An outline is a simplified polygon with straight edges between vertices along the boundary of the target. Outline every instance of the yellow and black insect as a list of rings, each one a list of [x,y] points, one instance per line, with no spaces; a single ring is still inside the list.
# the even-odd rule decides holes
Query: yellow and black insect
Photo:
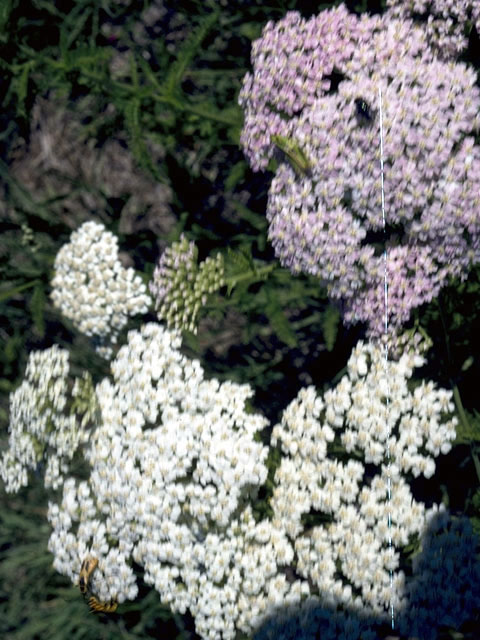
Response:
[[[108,613],[112,613],[116,610],[118,606],[118,602],[112,601],[107,603],[103,603],[99,601],[96,597],[92,596],[89,599],[89,605],[92,611],[99,612]]]
[[[97,567],[98,565],[98,559],[88,555],[82,562],[79,577],[79,586],[81,593],[85,596],[89,590],[89,584],[91,576]],[[102,603],[94,596],[90,596],[88,602],[91,610],[97,612],[112,613],[117,609],[118,603],[114,601],[106,603]]]
[[[311,174],[312,165],[311,162],[303,150],[295,141],[280,135],[272,135],[271,140],[287,160],[299,178],[300,177],[305,177]]]
[[[90,556],[87,556],[83,561],[81,565],[79,577],[79,587],[82,594],[85,595],[88,589],[90,578],[92,574],[96,568],[98,564],[98,559]]]

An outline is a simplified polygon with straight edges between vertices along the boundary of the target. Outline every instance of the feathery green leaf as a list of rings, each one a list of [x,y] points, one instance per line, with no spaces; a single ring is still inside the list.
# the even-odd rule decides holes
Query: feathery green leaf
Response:
[[[179,93],[180,86],[184,75],[187,68],[198,51],[206,35],[217,21],[219,13],[215,11],[204,18],[183,44],[179,52],[176,60],[171,66],[163,85],[166,95],[172,97]]]

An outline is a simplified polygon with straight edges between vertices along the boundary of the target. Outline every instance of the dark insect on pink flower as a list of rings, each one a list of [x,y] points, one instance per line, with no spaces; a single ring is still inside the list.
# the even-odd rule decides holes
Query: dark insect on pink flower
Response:
[[[367,101],[362,98],[356,98],[354,102],[356,109],[356,113],[355,113],[357,120],[361,126],[369,126],[373,123],[375,116],[375,112],[371,108]]]

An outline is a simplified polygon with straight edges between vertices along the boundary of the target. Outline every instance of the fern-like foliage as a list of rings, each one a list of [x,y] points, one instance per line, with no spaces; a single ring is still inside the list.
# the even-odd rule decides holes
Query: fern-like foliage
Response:
[[[216,11],[207,15],[203,18],[187,40],[183,44],[174,63],[171,66],[163,84],[164,94],[172,98],[178,97],[180,90],[180,86],[186,70],[195,56],[198,52],[204,39],[209,31],[218,20],[219,13]]]
[[[274,332],[281,341],[291,348],[297,347],[298,343],[297,336],[290,323],[287,316],[282,308],[273,292],[267,290],[267,302],[264,306],[264,311]]]

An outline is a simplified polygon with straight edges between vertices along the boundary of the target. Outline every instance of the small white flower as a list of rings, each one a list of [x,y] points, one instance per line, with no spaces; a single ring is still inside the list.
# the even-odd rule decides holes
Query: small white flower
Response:
[[[72,321],[79,331],[88,336],[95,336],[104,342],[99,348],[99,353],[110,354],[109,345],[115,343],[118,333],[126,324],[129,316],[147,312],[151,300],[139,276],[135,276],[133,269],[124,269],[118,258],[118,240],[101,224],[92,221],[85,223],[71,235],[70,242],[64,245],[57,254],[54,265],[55,273],[52,283],[52,301],[68,319]],[[72,279],[82,284],[73,286]]]

